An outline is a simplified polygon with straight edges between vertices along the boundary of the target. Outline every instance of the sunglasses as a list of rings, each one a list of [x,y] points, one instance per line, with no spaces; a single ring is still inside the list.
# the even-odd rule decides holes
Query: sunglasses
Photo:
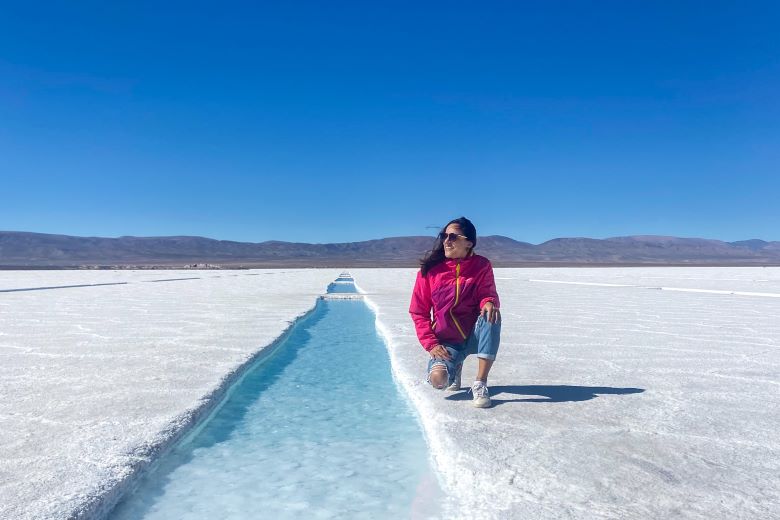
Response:
[[[447,233],[441,232],[443,233],[439,233],[438,238],[444,242],[448,240],[454,242],[458,240],[458,238],[468,238],[464,235],[453,233]]]

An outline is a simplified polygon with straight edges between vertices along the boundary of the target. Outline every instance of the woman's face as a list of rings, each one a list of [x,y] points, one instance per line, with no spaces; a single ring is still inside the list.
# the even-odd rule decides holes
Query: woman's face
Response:
[[[453,237],[456,239],[452,241],[449,236],[443,240],[445,257],[451,259],[465,258],[473,245],[464,235],[463,231],[458,224],[449,224],[445,230],[445,234],[449,235],[453,234],[462,236]]]

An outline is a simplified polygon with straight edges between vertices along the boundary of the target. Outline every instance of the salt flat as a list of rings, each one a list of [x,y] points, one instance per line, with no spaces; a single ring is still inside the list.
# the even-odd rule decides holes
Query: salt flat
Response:
[[[440,393],[423,384],[427,355],[418,344],[408,310],[415,269],[352,269],[352,274],[378,313],[377,324],[387,338],[396,378],[418,409],[448,498],[445,509],[446,518],[780,518],[780,438],[776,426],[780,417],[780,298],[780,268],[604,268],[596,269],[496,269],[504,319],[502,345],[490,382],[496,406],[487,410],[473,409],[468,393]],[[196,271],[0,272],[0,295],[0,518],[65,518],[92,511],[121,489],[122,481],[197,417],[197,411],[241,364],[275,340],[291,322],[311,308],[339,271],[326,270]],[[463,377],[467,385],[476,365],[471,359]],[[18,290],[67,285],[89,285],[58,289]],[[663,287],[723,292],[680,292]]]
[[[338,274],[337,270],[189,271],[0,271],[0,292],[0,306],[0,518],[42,519],[97,515],[123,490],[122,484],[135,468],[143,465],[193,421],[236,369],[282,334],[295,319],[314,307],[316,298]],[[91,286],[53,289],[18,290],[75,285]]]
[[[388,338],[395,374],[419,410],[445,487],[450,494],[448,518],[610,518],[619,519],[676,518],[780,518],[780,433],[780,300],[770,294],[780,292],[780,268],[665,268],[573,269],[496,269],[496,276],[503,312],[502,345],[489,382],[496,406],[488,410],[471,408],[468,393],[446,394],[433,390],[423,382],[427,355],[419,346],[407,309],[416,270],[351,270],[378,314],[378,324]],[[473,359],[464,368],[464,384],[469,384],[477,366]],[[669,291],[660,287],[724,291],[718,293]],[[764,293],[750,296],[725,294],[729,291]]]

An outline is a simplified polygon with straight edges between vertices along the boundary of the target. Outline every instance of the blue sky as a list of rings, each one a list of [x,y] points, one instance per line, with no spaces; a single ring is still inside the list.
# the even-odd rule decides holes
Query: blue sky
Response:
[[[463,214],[472,219],[481,235],[500,234],[535,244],[556,237],[655,234],[736,240],[751,238],[780,241],[780,9],[775,2],[209,2],[90,2],[0,3],[0,229],[97,236],[199,235],[228,240],[334,242],[434,233],[431,228]]]

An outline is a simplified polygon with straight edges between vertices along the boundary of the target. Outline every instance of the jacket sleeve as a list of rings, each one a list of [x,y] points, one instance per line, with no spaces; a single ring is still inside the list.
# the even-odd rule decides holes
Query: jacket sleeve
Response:
[[[429,283],[427,279],[418,272],[413,292],[409,311],[413,320],[418,338],[425,351],[429,351],[439,343],[432,329],[431,313],[432,307],[432,302]]]
[[[500,308],[500,302],[495,285],[494,275],[491,263],[488,260],[484,269],[484,274],[480,278],[479,284],[477,288],[477,293],[481,299],[479,305],[481,310],[487,302],[492,302],[496,308]]]

